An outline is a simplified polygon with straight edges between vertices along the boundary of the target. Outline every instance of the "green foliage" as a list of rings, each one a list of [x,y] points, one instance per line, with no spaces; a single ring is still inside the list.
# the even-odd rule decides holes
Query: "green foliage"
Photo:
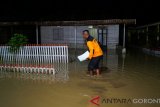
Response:
[[[25,43],[26,45],[28,40],[27,37],[22,34],[17,34],[17,33],[13,35],[13,38],[12,36],[8,43],[9,47],[10,45],[9,51],[13,53],[17,52],[21,46],[25,45]]]

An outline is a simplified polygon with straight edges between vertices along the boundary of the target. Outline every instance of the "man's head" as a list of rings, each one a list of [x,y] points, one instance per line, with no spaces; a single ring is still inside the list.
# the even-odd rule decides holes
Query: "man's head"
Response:
[[[83,34],[83,38],[86,39],[87,39],[90,34],[88,30],[84,30],[82,34]]]

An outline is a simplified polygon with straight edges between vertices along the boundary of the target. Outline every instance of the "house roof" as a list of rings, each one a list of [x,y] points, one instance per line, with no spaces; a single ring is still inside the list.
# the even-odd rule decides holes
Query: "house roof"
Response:
[[[155,22],[157,23],[148,24],[141,26],[135,27],[138,29],[144,28],[152,26],[160,25],[160,22]]]
[[[15,26],[18,25],[16,26],[21,25],[32,25],[47,26],[70,26],[81,25],[79,26],[88,25],[104,25],[119,24],[136,24],[136,19],[109,19],[107,20],[89,20],[73,21],[30,21],[26,22],[28,21],[20,22],[0,22],[0,26],[13,26],[11,25]]]

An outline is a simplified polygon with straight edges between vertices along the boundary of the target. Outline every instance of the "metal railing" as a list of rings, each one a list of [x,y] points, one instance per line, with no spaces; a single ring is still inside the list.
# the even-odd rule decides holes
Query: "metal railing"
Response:
[[[38,69],[39,68],[53,68],[53,63],[68,63],[68,47],[67,45],[57,44],[44,44],[38,45],[32,44],[28,44],[28,45],[20,47],[20,49],[14,53],[9,52],[10,46],[0,46],[0,52],[1,62],[0,67],[5,68],[16,68],[17,70],[17,67],[22,68],[28,68],[26,67]]]

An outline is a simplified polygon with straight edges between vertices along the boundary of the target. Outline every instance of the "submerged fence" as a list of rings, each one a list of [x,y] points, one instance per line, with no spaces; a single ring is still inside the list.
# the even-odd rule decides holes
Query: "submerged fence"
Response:
[[[16,66],[25,68],[23,67],[42,68],[53,68],[53,63],[68,63],[68,47],[67,45],[63,45],[59,44],[60,45],[50,44],[37,45],[33,44],[28,44],[28,45],[20,47],[20,48],[17,52],[13,53],[9,52],[10,46],[0,46],[0,51],[1,63],[0,67],[5,67],[5,68],[9,67],[15,68],[13,67],[17,68],[18,67]]]

